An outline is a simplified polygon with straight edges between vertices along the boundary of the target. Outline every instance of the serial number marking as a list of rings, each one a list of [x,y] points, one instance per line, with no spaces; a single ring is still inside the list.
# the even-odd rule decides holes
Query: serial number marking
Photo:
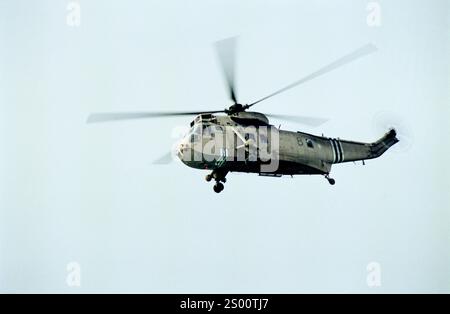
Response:
[[[258,310],[258,311],[266,308],[267,307],[268,299],[225,299],[225,304],[224,308],[227,309],[254,309]]]

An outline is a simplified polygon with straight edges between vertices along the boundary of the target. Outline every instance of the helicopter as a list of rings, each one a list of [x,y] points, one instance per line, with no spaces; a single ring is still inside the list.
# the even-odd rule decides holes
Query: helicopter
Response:
[[[223,73],[228,95],[233,104],[224,110],[163,112],[127,112],[93,113],[88,116],[87,123],[93,123],[131,119],[183,116],[195,116],[190,125],[189,131],[176,146],[175,153],[184,164],[192,168],[211,171],[204,177],[208,182],[214,180],[213,190],[218,194],[223,190],[227,174],[231,172],[256,173],[261,176],[278,177],[285,175],[322,175],[332,186],[336,181],[330,175],[332,165],[346,162],[363,161],[378,157],[398,142],[396,130],[392,128],[377,141],[367,143],[320,136],[298,131],[281,130],[270,123],[269,118],[288,120],[315,127],[325,123],[326,119],[313,117],[272,114],[263,114],[249,109],[261,102],[374,52],[378,49],[372,44],[367,44],[302,78],[274,92],[251,103],[241,104],[237,99],[235,84],[235,64],[236,36],[215,42],[215,50]]]

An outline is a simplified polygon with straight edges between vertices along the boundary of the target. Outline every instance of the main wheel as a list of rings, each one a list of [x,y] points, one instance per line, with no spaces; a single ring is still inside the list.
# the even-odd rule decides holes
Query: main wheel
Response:
[[[328,181],[330,185],[335,185],[335,180],[333,178],[329,178]]]
[[[212,180],[212,176],[213,175],[210,174],[206,175],[205,179],[208,183],[209,182]]]
[[[218,182],[213,186],[213,190],[217,193],[219,193],[224,189],[224,185],[222,183]]]

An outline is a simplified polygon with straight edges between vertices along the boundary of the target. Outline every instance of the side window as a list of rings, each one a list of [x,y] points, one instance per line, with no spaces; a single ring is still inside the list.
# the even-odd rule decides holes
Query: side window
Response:
[[[247,140],[252,139],[250,140],[256,141],[255,136],[253,133],[246,133],[245,135],[245,139]]]
[[[223,130],[222,126],[218,125],[216,125],[212,131],[213,134],[218,133],[218,135],[225,133],[224,132],[224,128]]]
[[[314,148],[314,145],[312,140],[311,139],[307,139],[306,142],[308,147],[310,148]]]
[[[267,145],[268,143],[268,139],[266,135],[264,134],[260,134],[259,136],[260,140],[260,144],[264,144]]]
[[[202,135],[206,137],[211,137],[213,133],[212,127],[209,125],[204,124],[203,127],[203,131]]]

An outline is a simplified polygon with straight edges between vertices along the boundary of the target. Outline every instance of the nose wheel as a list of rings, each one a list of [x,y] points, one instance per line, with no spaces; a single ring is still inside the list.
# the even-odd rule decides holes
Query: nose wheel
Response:
[[[219,193],[224,189],[224,185],[220,182],[216,182],[216,183],[213,187],[214,192]]]

